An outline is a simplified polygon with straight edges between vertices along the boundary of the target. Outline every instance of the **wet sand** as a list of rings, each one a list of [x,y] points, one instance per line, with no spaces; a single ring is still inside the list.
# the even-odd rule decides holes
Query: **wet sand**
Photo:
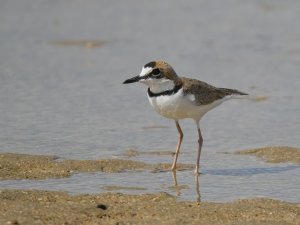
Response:
[[[279,225],[300,223],[300,204],[289,203],[268,199],[251,199],[239,200],[227,203],[189,202],[179,202],[173,197],[165,193],[154,194],[134,195],[119,194],[108,193],[96,195],[84,195],[72,196],[62,192],[11,190],[2,190],[0,193],[0,223],[5,224],[112,224],[219,224],[270,224]]]
[[[114,173],[131,170],[132,171],[142,171],[149,170],[152,172],[159,172],[167,170],[172,166],[168,163],[152,164],[148,164],[141,162],[131,160],[111,159],[87,160],[60,160],[59,158],[51,156],[35,155],[6,153],[2,153],[0,156],[0,180],[11,179],[39,179],[58,178],[69,177],[75,172],[107,172]],[[254,155],[268,162],[274,163],[287,162],[300,163],[300,148],[276,146],[277,147],[269,147],[246,150],[236,152],[236,154],[245,155]],[[189,164],[178,164],[178,170],[192,170],[195,165]],[[146,154],[143,152],[139,152],[135,150],[131,150],[126,153],[131,157],[140,154]],[[172,152],[151,152],[154,154],[168,154],[172,155]]]
[[[1,189],[0,194],[0,224],[128,224],[229,224],[271,224],[275,225],[300,224],[300,204],[280,201],[264,198],[246,199],[223,203],[177,201],[176,198],[166,193],[134,195],[115,193],[104,193],[96,195],[72,195],[62,192],[34,190],[13,190]],[[66,177],[72,175],[73,171],[82,172],[100,171],[105,172],[121,172],[125,170],[158,170],[168,168],[169,164],[148,165],[144,163],[128,160],[113,159],[109,160],[71,160],[59,161],[56,157],[0,153],[0,179],[40,179]],[[237,154],[254,154],[271,162],[299,162],[300,149],[285,147],[272,147],[242,151]],[[108,186],[107,190],[119,191],[121,187],[112,187]]]
[[[269,147],[253,149],[240,151],[236,152],[237,154],[246,155],[254,155],[260,158],[261,158],[267,162],[272,163],[280,163],[287,162],[300,163],[300,148],[289,147],[285,146],[277,146],[273,147]]]
[[[120,172],[126,170],[135,170],[146,167],[144,163],[135,161],[114,159],[108,160],[69,160],[59,161],[58,158],[51,156],[34,155],[20,154],[5,153],[0,155],[0,179],[37,179],[58,178],[67,177],[71,176],[73,172],[94,172],[98,171],[105,172]]]
[[[116,173],[124,171],[139,171],[148,170],[152,172],[159,172],[163,170],[168,170],[171,168],[171,164],[165,163],[155,164],[151,165],[136,161],[129,160],[113,159],[87,160],[59,160],[59,158],[51,156],[33,155],[7,153],[2,153],[0,156],[0,180],[11,179],[39,179],[58,178],[69,177],[75,172],[101,172]],[[190,164],[178,164],[178,170],[182,170],[193,169],[194,166]]]

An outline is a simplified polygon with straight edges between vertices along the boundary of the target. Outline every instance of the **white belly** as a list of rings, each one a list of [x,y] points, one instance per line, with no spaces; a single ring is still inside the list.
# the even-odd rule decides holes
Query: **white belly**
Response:
[[[223,100],[219,100],[212,103],[208,105],[196,105],[194,102],[195,99],[193,95],[183,96],[183,91],[181,88],[176,94],[172,95],[166,95],[155,97],[150,98],[148,95],[148,98],[150,103],[157,112],[161,115],[168,118],[179,120],[177,119],[192,118],[198,120],[207,112],[213,108],[221,104]]]

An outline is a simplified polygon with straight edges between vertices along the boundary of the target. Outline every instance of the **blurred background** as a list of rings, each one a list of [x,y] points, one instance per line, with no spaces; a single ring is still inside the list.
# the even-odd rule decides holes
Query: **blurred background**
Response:
[[[120,1],[96,0],[0,0],[0,152],[56,155],[65,158],[85,159],[106,158],[126,158],[125,153],[130,149],[141,151],[174,150],[177,139],[177,131],[173,121],[160,117],[149,105],[146,94],[146,87],[141,85],[121,85],[124,80],[139,73],[143,65],[153,60],[162,59],[171,64],[178,74],[198,79],[219,87],[235,88],[252,95],[252,100],[234,100],[223,104],[206,115],[201,123],[204,140],[202,155],[202,167],[213,168],[237,167],[248,164],[239,156],[229,156],[219,153],[273,145],[299,146],[300,110],[299,98],[300,94],[300,2],[295,0],[254,0],[250,1],[230,0],[214,1],[206,0],[170,1],[124,0]],[[196,151],[196,129],[192,121],[186,120],[181,123],[185,133],[181,156],[179,162],[194,163]],[[170,157],[149,157],[141,156],[137,159],[149,163],[162,162],[172,162]]]

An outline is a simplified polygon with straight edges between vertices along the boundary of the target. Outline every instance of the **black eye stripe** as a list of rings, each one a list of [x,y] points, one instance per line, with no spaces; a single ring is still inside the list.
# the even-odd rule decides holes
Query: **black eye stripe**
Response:
[[[160,71],[157,67],[156,69],[153,69],[151,73],[152,75],[156,76],[160,74]]]
[[[156,68],[151,71],[151,72],[144,76],[143,77],[142,79],[146,80],[151,78],[154,79],[158,79],[163,78],[163,76],[160,70],[161,69]]]

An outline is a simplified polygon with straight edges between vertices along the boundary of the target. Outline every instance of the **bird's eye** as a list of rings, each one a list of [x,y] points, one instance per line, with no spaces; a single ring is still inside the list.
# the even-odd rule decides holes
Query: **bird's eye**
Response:
[[[151,73],[152,75],[156,76],[160,74],[160,71],[157,67],[156,69],[153,69]]]

